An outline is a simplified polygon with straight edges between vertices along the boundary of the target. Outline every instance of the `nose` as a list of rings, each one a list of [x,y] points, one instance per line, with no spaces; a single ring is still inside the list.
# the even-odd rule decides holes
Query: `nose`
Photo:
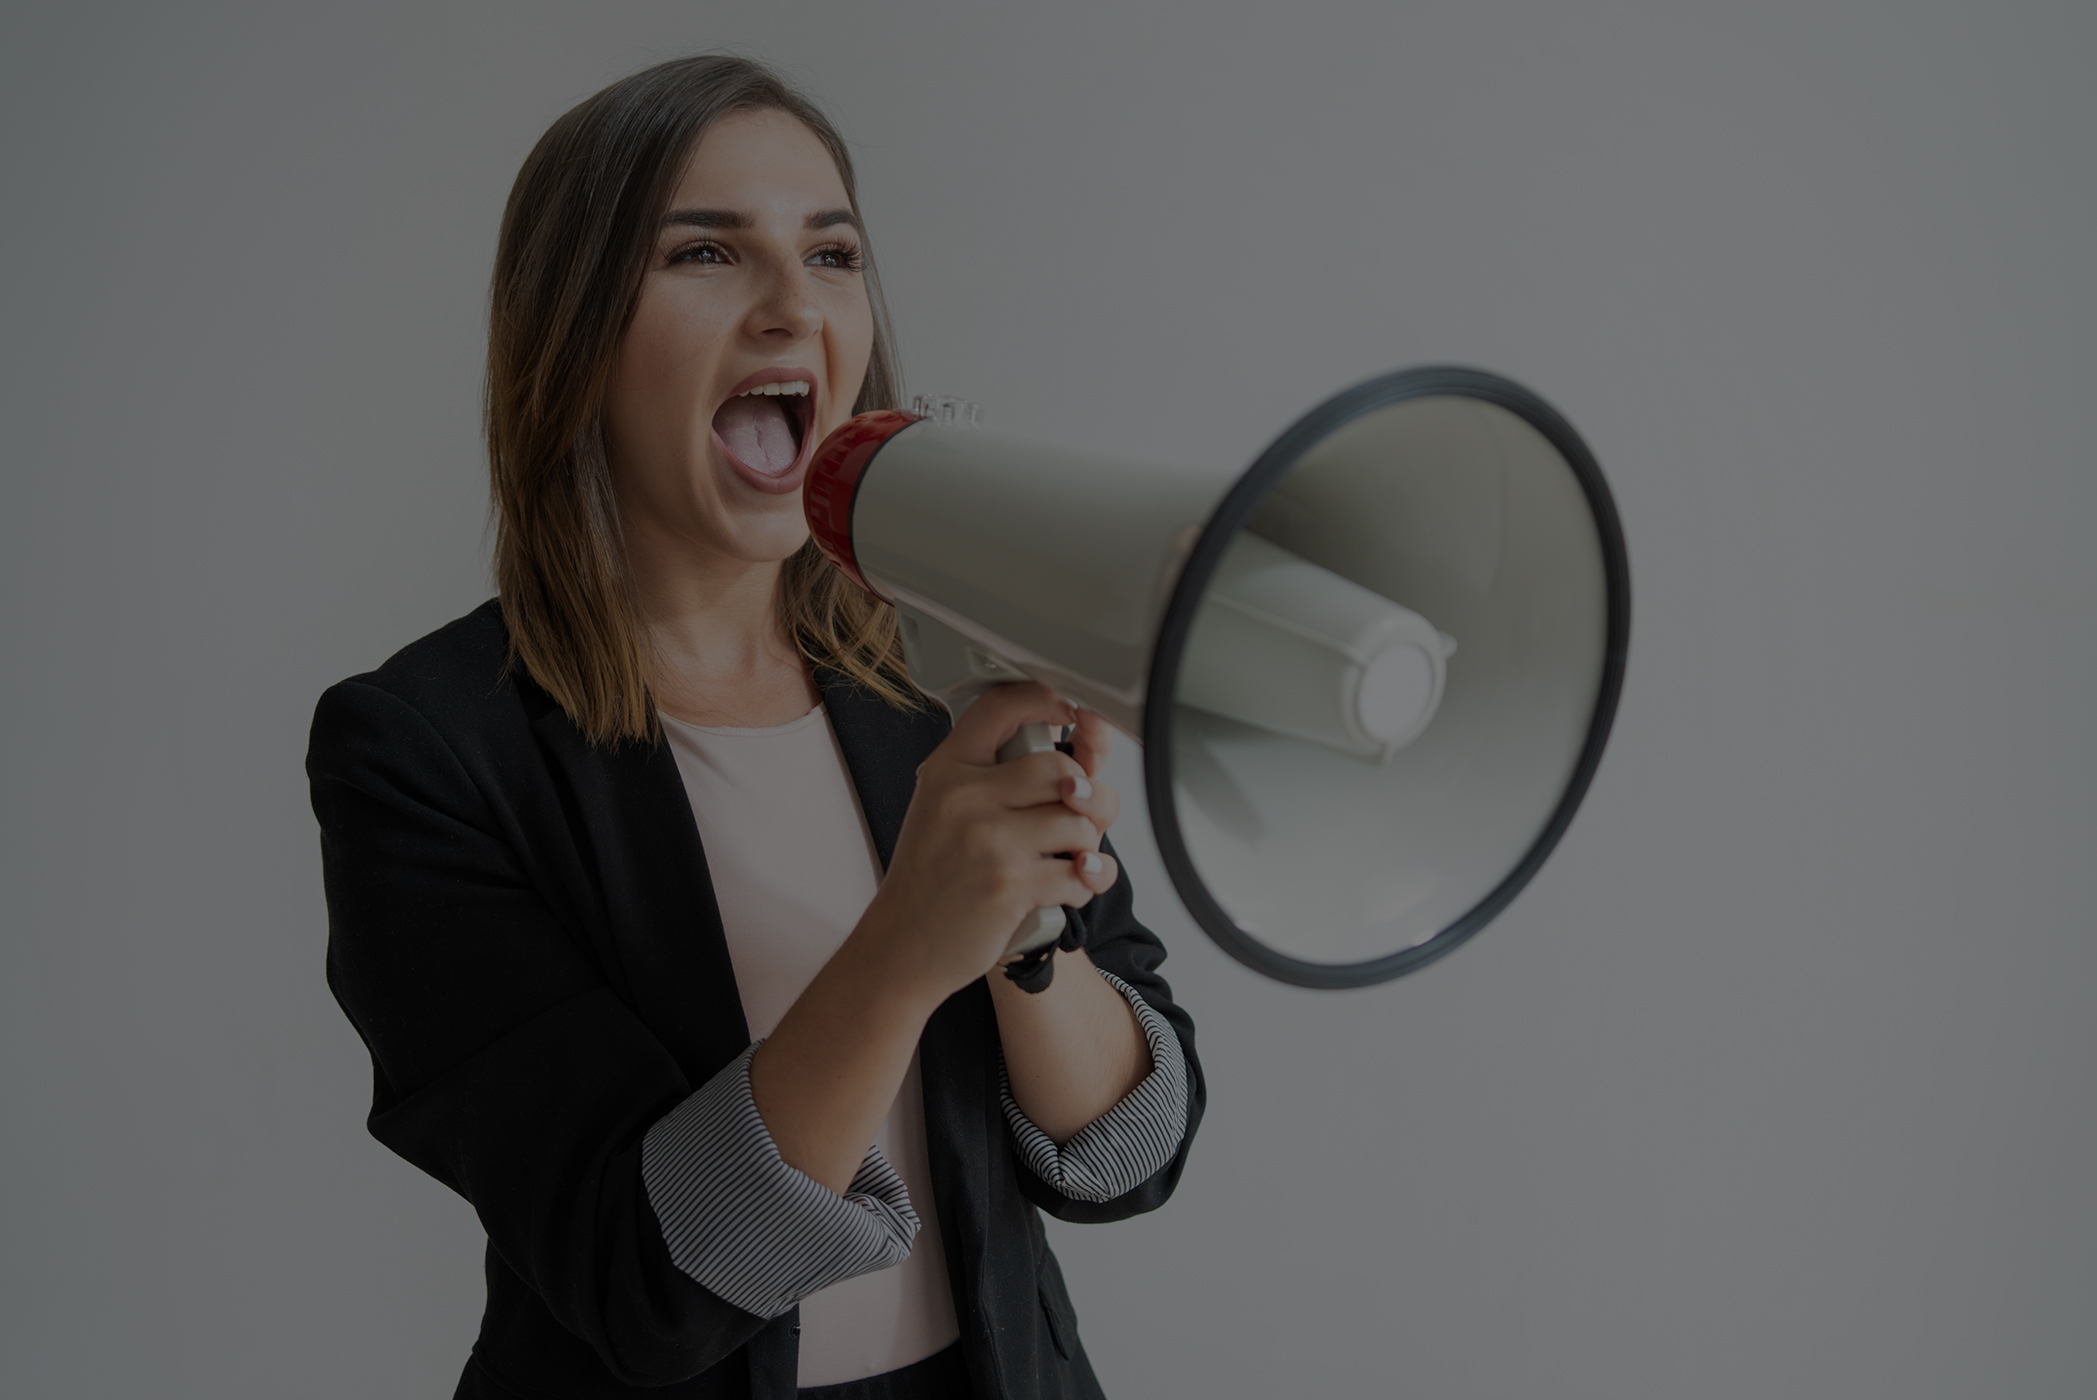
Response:
[[[746,319],[744,330],[755,338],[778,345],[796,344],[815,335],[822,325],[822,317],[807,270],[789,258],[775,263]]]

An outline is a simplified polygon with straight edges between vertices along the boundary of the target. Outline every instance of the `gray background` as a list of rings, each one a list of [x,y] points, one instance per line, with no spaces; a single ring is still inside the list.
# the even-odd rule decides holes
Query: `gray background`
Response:
[[[2086,4],[1546,4],[58,6],[6,18],[0,109],[5,156],[5,633],[4,1166],[0,1386],[9,1396],[448,1395],[478,1317],[478,1228],[468,1208],[364,1136],[367,1062],[320,980],[325,921],[300,762],[313,698],[487,596],[476,406],[486,275],[508,181],[545,124],[601,84],[656,59],[722,46],[776,61],[819,96],[854,141],[912,386],[975,397],[1000,426],[1157,457],[1245,462],[1293,416],[1345,383],[1406,363],[1475,362],[1532,384],[1584,430],[1619,493],[1637,587],[1632,662],[1616,739],[1568,840],[1515,907],[1469,949],[1410,981],[1344,995],[1267,985],[1207,946],[1174,902],[1134,810],[1118,834],[1202,1036],[1214,1103],[1183,1188],[1168,1210],[1117,1229],[1055,1228],[1097,1366],[1116,1395],[1382,1394],[1456,1397],[2087,1396],[2097,1389],[2097,1143],[2091,1098],[2097,947],[2085,891],[2097,762],[2092,403],[2097,315],[2097,11]]]

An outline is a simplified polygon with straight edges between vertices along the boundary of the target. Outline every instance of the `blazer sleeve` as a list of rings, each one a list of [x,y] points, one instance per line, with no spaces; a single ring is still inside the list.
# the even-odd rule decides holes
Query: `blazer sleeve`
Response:
[[[1028,1118],[1010,1092],[1009,1067],[1000,1053],[1000,1093],[1002,1109],[1023,1162],[1037,1177],[1067,1198],[1099,1203],[1121,1196],[1152,1176],[1176,1153],[1186,1134],[1188,1088],[1183,1055],[1173,1029],[1130,985],[1103,971],[1098,975],[1131,1005],[1153,1068],[1122,1098],[1060,1146]]]
[[[452,750],[418,710],[379,686],[351,680],[326,692],[316,711],[308,757],[313,806],[319,820],[329,921],[328,984],[369,1049],[374,1065],[373,1136],[471,1202],[500,1257],[624,1383],[658,1386],[700,1373],[749,1339],[765,1321],[697,1283],[673,1262],[643,1182],[642,1153],[649,1129],[695,1093],[671,1055],[614,993],[578,931],[564,925],[525,869],[499,804],[480,790]]]
[[[1084,934],[1084,946],[1096,966],[1126,995],[1133,992],[1155,1015],[1142,1018],[1147,1038],[1156,1034],[1161,1021],[1177,1041],[1179,1067],[1185,1076],[1184,1129],[1165,1163],[1131,1188],[1106,1200],[1085,1200],[1059,1190],[1028,1162],[1030,1154],[1047,1166],[1049,1159],[1015,1144],[1019,1182],[1023,1195],[1056,1218],[1081,1223],[1100,1223],[1123,1219],[1159,1208],[1176,1188],[1205,1105],[1205,1080],[1196,1054],[1192,1018],[1173,1000],[1170,986],[1156,970],[1166,956],[1162,941],[1134,917],[1132,888],[1124,868],[1113,886],[1076,913]],[[1153,1064],[1172,1058],[1153,1043]],[[1103,840],[1102,847],[1111,856],[1112,844]]]

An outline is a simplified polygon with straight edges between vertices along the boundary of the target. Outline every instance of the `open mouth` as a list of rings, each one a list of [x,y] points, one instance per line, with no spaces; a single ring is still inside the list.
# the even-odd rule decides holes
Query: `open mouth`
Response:
[[[776,481],[786,479],[800,461],[810,433],[813,415],[813,384],[808,379],[788,379],[757,385],[725,400],[716,412],[712,425],[714,434],[733,463],[755,477]]]

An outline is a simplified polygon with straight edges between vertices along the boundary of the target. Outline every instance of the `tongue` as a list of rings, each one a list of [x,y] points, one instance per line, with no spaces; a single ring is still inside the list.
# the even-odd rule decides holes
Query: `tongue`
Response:
[[[781,475],[792,465],[797,449],[784,405],[775,397],[751,395],[729,399],[717,412],[713,426],[730,452],[746,465],[768,475]]]

